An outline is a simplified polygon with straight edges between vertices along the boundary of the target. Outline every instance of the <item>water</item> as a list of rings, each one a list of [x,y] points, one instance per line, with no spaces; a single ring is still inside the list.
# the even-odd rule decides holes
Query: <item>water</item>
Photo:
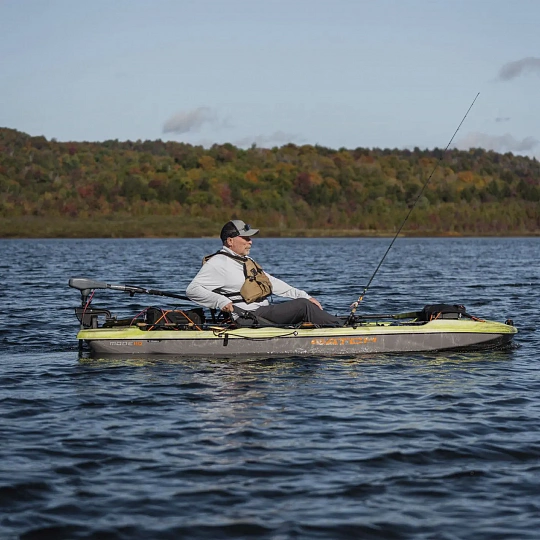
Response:
[[[520,331],[512,350],[469,354],[420,354],[335,358],[293,358],[229,360],[162,358],[79,359],[74,337],[78,327],[71,309],[79,303],[78,291],[67,288],[68,277],[76,276],[183,292],[203,256],[218,248],[216,240],[0,240],[0,539],[129,539],[228,538],[516,539],[537,538],[540,521],[540,403],[538,290],[540,286],[540,238],[514,239],[398,239],[361,305],[364,312],[410,311],[431,303],[463,303],[472,314],[503,321],[512,317]],[[314,294],[330,311],[344,313],[361,292],[389,244],[388,239],[256,239],[252,254],[268,271]],[[163,298],[129,297],[121,292],[99,291],[95,303],[108,306],[118,315],[148,305],[168,305]]]

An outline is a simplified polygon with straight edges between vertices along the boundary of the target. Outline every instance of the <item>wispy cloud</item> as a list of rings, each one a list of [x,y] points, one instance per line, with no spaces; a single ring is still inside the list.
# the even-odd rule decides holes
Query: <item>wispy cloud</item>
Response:
[[[493,150],[500,153],[509,152],[529,152],[539,145],[540,141],[532,136],[526,137],[520,140],[509,134],[501,135],[490,135],[483,133],[473,132],[466,135],[456,143],[456,147],[460,149],[479,148],[483,148],[487,150]]]
[[[250,146],[254,144],[259,147],[264,147],[281,145],[293,142],[296,143],[301,143],[304,139],[296,134],[292,134],[281,131],[277,131],[269,135],[261,135],[244,137],[234,142],[233,144],[240,147]]]
[[[216,111],[208,107],[201,107],[191,110],[178,112],[166,121],[163,127],[163,133],[172,133],[181,134],[191,132],[197,132],[206,124],[217,126],[221,124]]]
[[[528,72],[533,72],[540,74],[540,58],[536,57],[527,57],[522,59],[504,64],[499,71],[498,80],[504,81],[508,81]]]

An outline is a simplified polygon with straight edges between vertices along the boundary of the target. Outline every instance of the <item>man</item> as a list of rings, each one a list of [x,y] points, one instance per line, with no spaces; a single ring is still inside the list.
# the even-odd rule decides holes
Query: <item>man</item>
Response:
[[[221,231],[220,235],[223,246],[220,251],[205,258],[205,263],[187,288],[186,293],[191,300],[206,307],[237,315],[246,311],[276,324],[296,324],[302,322],[308,322],[323,326],[343,326],[343,320],[324,311],[320,303],[304,291],[293,287],[283,281],[263,272],[259,265],[248,257],[252,246],[252,237],[260,232],[240,220],[231,220],[225,224]],[[292,299],[286,302],[271,304],[268,300],[271,294]]]

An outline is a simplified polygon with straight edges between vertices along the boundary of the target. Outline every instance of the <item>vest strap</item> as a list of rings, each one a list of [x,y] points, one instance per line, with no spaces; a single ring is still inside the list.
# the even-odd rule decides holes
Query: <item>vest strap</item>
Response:
[[[220,250],[212,254],[208,255],[203,258],[203,265],[216,255],[223,255],[243,264],[245,280],[240,291],[231,293],[224,292],[220,287],[212,291],[223,295],[231,299],[233,303],[243,302],[248,303],[257,302],[265,299],[272,295],[272,285],[270,280],[263,270],[261,266],[252,259],[248,257],[236,256],[224,251]]]

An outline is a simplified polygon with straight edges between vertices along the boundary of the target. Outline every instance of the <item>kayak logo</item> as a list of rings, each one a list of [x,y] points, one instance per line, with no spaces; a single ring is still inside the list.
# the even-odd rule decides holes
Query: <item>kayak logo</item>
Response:
[[[341,337],[325,338],[321,338],[311,339],[311,345],[335,346],[340,345],[359,345],[377,342],[377,337],[366,337]]]
[[[135,341],[131,342],[127,341],[110,341],[109,344],[111,346],[142,346],[144,342],[140,341]]]

